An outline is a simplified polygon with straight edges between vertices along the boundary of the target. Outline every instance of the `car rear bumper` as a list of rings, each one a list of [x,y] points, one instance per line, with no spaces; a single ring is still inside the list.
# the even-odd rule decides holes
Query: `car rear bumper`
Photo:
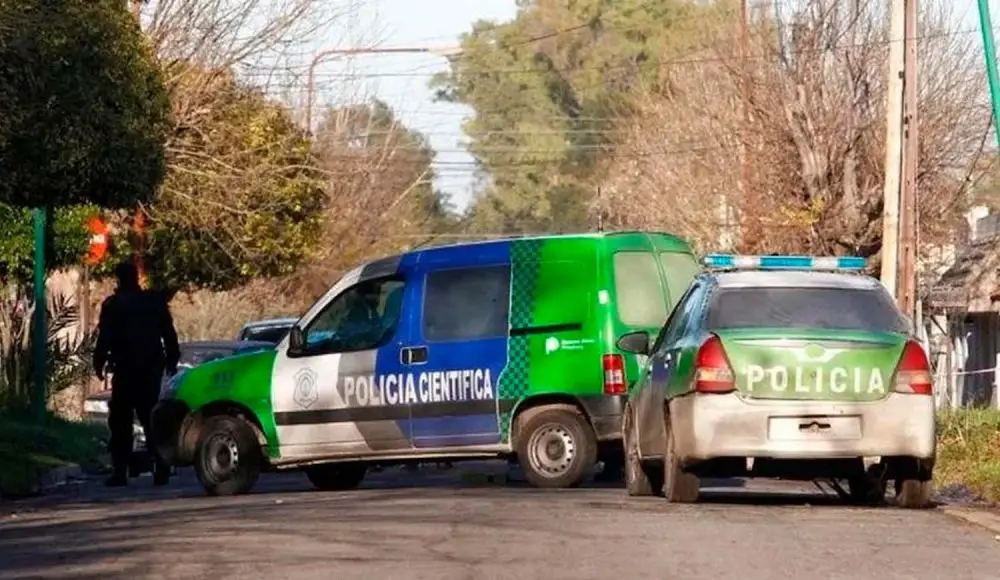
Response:
[[[746,400],[737,394],[715,395],[690,395],[670,401],[671,426],[674,434],[674,450],[683,464],[719,458],[827,459],[861,457],[911,457],[933,460],[935,453],[935,410],[932,396],[893,394],[879,402],[851,403]]]

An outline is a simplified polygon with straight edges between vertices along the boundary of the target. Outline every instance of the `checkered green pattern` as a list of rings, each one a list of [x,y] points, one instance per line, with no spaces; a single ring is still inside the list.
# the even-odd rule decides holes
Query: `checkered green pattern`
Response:
[[[510,328],[523,328],[532,325],[536,285],[543,240],[519,240],[512,242],[511,253],[512,270],[511,289]],[[529,372],[530,368],[529,337],[525,336],[509,337],[508,348],[508,360],[498,386],[498,396],[503,401],[517,401],[526,396],[529,389]],[[509,439],[512,411],[502,411],[500,418],[501,441],[506,443]]]

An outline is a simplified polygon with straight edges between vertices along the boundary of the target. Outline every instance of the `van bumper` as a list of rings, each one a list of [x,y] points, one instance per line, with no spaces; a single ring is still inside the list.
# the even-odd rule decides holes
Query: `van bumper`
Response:
[[[598,396],[580,397],[579,399],[587,414],[593,427],[598,441],[613,441],[621,439],[621,425],[626,396],[596,395]]]

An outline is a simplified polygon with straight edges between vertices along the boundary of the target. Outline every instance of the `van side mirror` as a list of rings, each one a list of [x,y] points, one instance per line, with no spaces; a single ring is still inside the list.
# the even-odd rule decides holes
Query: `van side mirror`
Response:
[[[304,332],[297,324],[289,330],[289,353],[300,353],[304,350],[306,343]]]
[[[644,355],[648,355],[650,346],[649,335],[643,331],[635,331],[623,335],[617,340],[617,345],[620,350],[633,354]]]

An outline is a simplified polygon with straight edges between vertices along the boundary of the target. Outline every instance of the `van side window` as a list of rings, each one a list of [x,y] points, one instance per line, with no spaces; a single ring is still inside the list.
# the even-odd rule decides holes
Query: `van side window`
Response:
[[[650,252],[624,251],[615,253],[613,257],[614,277],[618,315],[621,322],[629,326],[642,327],[659,327],[664,323],[669,313],[664,298],[664,290],[661,285],[659,271],[654,254]]]
[[[466,340],[507,336],[508,330],[509,295],[510,285],[510,267],[498,266],[444,270],[428,273],[426,280],[422,326],[424,339],[430,341]]]
[[[671,306],[676,304],[701,270],[700,266],[693,256],[689,254],[676,252],[663,252],[659,254],[660,264],[669,290]]]

